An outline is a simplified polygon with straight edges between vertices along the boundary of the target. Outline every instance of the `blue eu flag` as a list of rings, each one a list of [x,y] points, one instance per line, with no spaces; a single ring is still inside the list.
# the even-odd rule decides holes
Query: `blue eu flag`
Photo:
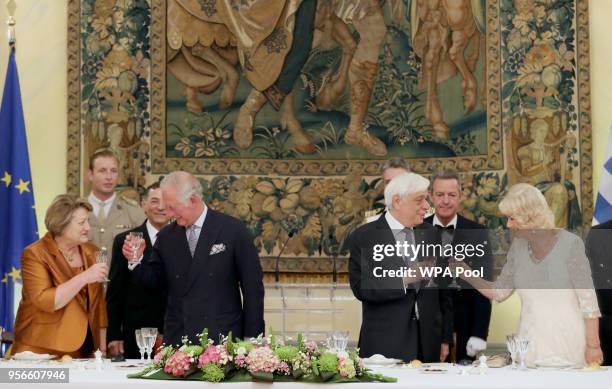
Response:
[[[0,113],[0,279],[0,325],[9,331],[13,331],[15,287],[21,282],[20,259],[23,249],[28,245],[38,239],[38,232],[35,212],[33,191],[29,161],[25,127],[17,69],[15,59],[15,48],[11,47]]]

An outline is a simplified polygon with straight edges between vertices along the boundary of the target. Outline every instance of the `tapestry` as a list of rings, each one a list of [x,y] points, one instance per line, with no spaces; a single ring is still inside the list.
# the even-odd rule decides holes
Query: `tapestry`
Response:
[[[362,0],[69,0],[68,192],[87,193],[86,170],[89,155],[102,148],[112,149],[120,158],[120,190],[135,197],[144,187],[171,171],[184,169],[201,177],[207,205],[243,220],[255,237],[265,271],[327,278],[332,272],[347,273],[345,238],[364,221],[366,211],[383,207],[381,168],[389,157],[406,157],[413,171],[426,175],[445,169],[460,173],[465,197],[461,213],[503,236],[505,221],[496,207],[510,185],[526,181],[540,188],[554,212],[557,225],[581,233],[592,218],[592,176],[589,79],[588,0]],[[501,244],[494,249],[501,253],[506,249]]]

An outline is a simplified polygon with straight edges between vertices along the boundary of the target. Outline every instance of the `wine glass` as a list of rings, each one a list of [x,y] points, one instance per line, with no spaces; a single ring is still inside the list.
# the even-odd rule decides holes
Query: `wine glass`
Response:
[[[456,270],[451,272],[452,280],[450,284],[449,283],[448,288],[453,289],[460,290],[461,288],[461,286],[458,282],[457,284]],[[449,258],[448,261],[450,265],[451,262],[458,263],[459,261],[453,258]]]
[[[433,270],[432,275],[427,284],[426,285],[427,288],[436,288],[439,286],[437,282],[435,282],[435,275],[434,277],[435,272],[435,268],[437,261],[437,257],[429,257],[424,261],[429,262],[431,262],[434,269]]]
[[[130,260],[131,263],[138,261],[137,252],[141,245],[142,245],[143,239],[143,233],[141,232],[130,232],[129,235],[131,239],[130,240],[130,245],[132,249],[132,257]]]
[[[135,336],[137,345],[139,349],[140,357],[140,361],[143,362],[145,361],[144,357],[145,347],[145,343],[143,337],[142,330],[140,329],[136,329],[135,332]]]
[[[151,327],[147,327],[141,329],[143,335],[146,339],[146,346],[145,348],[148,355],[147,361],[151,361],[152,357],[153,349],[155,342],[157,338],[158,331],[157,328]]]
[[[517,339],[516,335],[512,334],[514,335],[509,335],[505,338],[507,338],[507,347],[511,357],[512,362],[511,366],[512,370],[517,368],[516,364],[517,344]]]
[[[348,341],[349,332],[347,331],[335,331],[332,335],[332,344],[335,352],[345,351],[346,347],[347,347]]]
[[[104,249],[103,249],[96,252],[96,263],[99,263],[108,264],[109,260],[108,259],[108,254],[106,250]],[[106,282],[110,281],[107,276],[106,278],[100,282]]]
[[[525,362],[525,358],[528,350],[529,344],[529,340],[524,338],[519,338],[517,341],[517,347],[520,358],[520,369],[522,370],[526,370],[527,368]]]

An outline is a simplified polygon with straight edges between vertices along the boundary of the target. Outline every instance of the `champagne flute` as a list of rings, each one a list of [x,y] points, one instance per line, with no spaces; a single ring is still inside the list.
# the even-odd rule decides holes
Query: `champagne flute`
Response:
[[[104,249],[103,249],[96,252],[96,263],[101,263],[109,265],[108,264],[108,255],[106,250]],[[106,282],[110,281],[107,276],[106,276],[104,280],[100,281],[102,282]]]
[[[142,245],[143,239],[143,233],[141,232],[130,232],[129,235],[131,239],[130,241],[130,245],[132,249],[132,257],[130,260],[131,263],[138,261],[137,252],[141,245]]]
[[[135,332],[135,336],[137,345],[139,349],[140,357],[140,361],[143,362],[145,361],[144,356],[144,350],[145,346],[142,331],[141,329],[136,329]]]

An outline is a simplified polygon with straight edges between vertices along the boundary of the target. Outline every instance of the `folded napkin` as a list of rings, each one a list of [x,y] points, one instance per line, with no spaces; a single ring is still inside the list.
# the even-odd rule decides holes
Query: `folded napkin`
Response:
[[[46,360],[50,359],[55,358],[55,355],[45,354],[39,354],[29,351],[22,351],[24,352],[17,353],[12,356],[13,359],[18,360]]]

